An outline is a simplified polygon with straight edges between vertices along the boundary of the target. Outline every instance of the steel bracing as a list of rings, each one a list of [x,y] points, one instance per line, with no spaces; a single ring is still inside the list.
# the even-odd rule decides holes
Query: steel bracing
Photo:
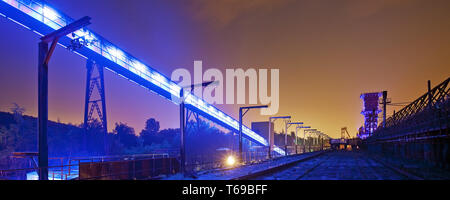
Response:
[[[107,40],[98,34],[86,28],[84,28],[60,38],[58,44],[71,50],[80,43],[89,44],[79,49],[73,50],[73,52],[85,58],[94,60],[105,68],[173,102],[179,105],[181,87],[158,71],[129,54]],[[41,36],[48,34],[65,26],[75,21],[74,20],[56,9],[44,1],[38,0],[2,0],[0,3],[0,16],[3,16]],[[185,97],[186,108],[196,112],[222,126],[234,131],[239,131],[239,122],[215,107],[209,104],[197,96],[191,94]],[[260,145],[267,146],[269,145],[265,139],[244,125],[242,129],[243,136]],[[284,155],[284,151],[278,147],[275,146],[273,150],[279,154]]]
[[[87,131],[90,124],[94,123],[96,121],[100,122],[101,126],[101,130],[104,138],[104,149],[106,153],[108,150],[107,133],[108,135],[107,123],[106,106],[105,93],[104,78],[103,67],[91,60],[87,60],[87,64],[86,65],[87,71],[85,103],[84,118],[83,129]],[[86,146],[86,140],[84,144]]]
[[[449,84],[450,78],[447,79],[435,87],[431,89],[429,81],[428,92],[423,95],[399,111],[394,113],[393,115],[386,120],[386,128],[380,127],[373,133],[373,136],[368,138],[366,142],[382,142],[412,140],[420,140],[424,139],[448,137],[448,133],[450,113]]]
[[[104,82],[103,67],[97,64],[91,60],[87,60],[87,77],[86,88],[85,105],[84,124],[85,128],[96,119],[97,119],[101,122],[102,128],[106,134],[107,130],[107,126],[106,107],[105,95]],[[94,112],[98,113],[95,117]]]

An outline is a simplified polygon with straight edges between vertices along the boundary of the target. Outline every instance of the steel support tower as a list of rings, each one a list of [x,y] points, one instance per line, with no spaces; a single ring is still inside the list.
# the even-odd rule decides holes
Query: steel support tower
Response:
[[[377,92],[375,93],[366,93],[362,94],[360,98],[363,100],[363,104],[364,104],[361,114],[364,115],[364,120],[363,137],[365,137],[369,136],[377,129],[378,125],[378,115],[381,111],[379,108],[379,101],[381,94],[382,93]]]
[[[84,129],[87,134],[88,125],[96,120],[98,120],[101,124],[102,132],[104,136],[104,149],[106,154],[108,149],[107,134],[107,122],[106,107],[104,83],[104,78],[103,67],[91,60],[87,60],[87,69],[86,92],[85,101],[84,124]],[[95,111],[98,114],[93,115]]]

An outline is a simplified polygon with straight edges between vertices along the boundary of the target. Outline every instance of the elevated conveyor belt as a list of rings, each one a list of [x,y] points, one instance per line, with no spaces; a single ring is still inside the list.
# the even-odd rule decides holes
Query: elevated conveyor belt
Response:
[[[74,51],[73,52],[87,59],[91,59],[95,61],[111,71],[171,101],[177,104],[179,101],[181,87],[162,74],[121,49],[98,34],[88,29],[82,29],[64,37],[59,40],[59,44],[64,47],[68,47],[74,39],[85,41],[89,41],[89,45]],[[44,1],[38,0],[0,0],[0,15],[9,19],[41,36],[48,34],[69,24],[75,20],[60,12]],[[197,112],[208,119],[224,127],[237,132],[239,129],[239,122],[215,107],[209,104],[197,96],[190,94],[185,100],[187,108]],[[248,139],[262,146],[268,146],[268,142],[262,137],[247,127],[243,125],[243,136]],[[283,150],[275,146],[274,151],[281,155],[285,154]]]

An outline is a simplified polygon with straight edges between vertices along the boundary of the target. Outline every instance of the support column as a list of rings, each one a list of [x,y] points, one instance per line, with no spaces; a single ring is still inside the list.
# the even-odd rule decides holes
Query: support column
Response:
[[[185,170],[185,109],[184,96],[183,89],[181,89],[180,94],[181,101],[180,104],[180,146],[180,172],[184,175],[186,171]]]
[[[97,64],[98,73],[99,71],[100,83],[100,89],[99,87],[101,100],[102,108],[102,123],[104,130],[103,134],[104,140],[104,148],[105,154],[108,154],[109,152],[109,142],[108,137],[107,118],[106,109],[105,90],[104,80],[103,67],[98,65]]]
[[[85,101],[84,120],[83,126],[84,132],[83,143],[83,147],[85,151],[88,151],[88,145],[87,138],[88,134],[87,129],[89,121],[88,112],[89,114],[89,105],[91,81],[92,68],[92,62],[89,61],[91,60],[88,60],[86,66],[87,70],[86,79]]]
[[[38,78],[38,147],[39,155],[38,153],[39,180],[48,180],[48,153],[47,134],[48,112],[48,66],[45,62],[48,52],[48,43],[42,42],[39,43]]]
[[[288,132],[287,134],[288,129],[288,125],[286,121],[285,126],[285,139],[284,144],[285,142],[285,149],[284,147],[285,151],[285,156],[289,155],[288,154],[288,149],[287,145],[288,147],[287,140],[287,136]]]
[[[306,130],[304,130],[303,144],[303,153],[307,152],[306,151],[306,133],[305,135]]]
[[[243,157],[242,140],[242,128],[243,124],[242,117],[242,110],[240,107],[239,112],[239,162],[243,162]]]
[[[298,129],[296,126],[295,135],[295,154],[298,154],[298,144],[297,133],[297,129]]]
[[[428,95],[428,107],[431,109],[433,102],[432,96],[433,98],[433,96],[431,92],[431,82],[429,79],[427,83],[428,89],[427,87],[428,91],[427,93]]]
[[[274,144],[272,137],[271,139],[272,135],[272,120],[269,116],[268,135],[268,158],[271,159],[272,157],[271,152],[273,142]]]
[[[386,126],[386,113],[387,107],[386,109],[387,103],[387,91],[383,91],[383,101],[382,99],[383,103],[383,128],[387,127]]]
[[[81,19],[76,21],[45,36],[41,38],[38,49],[39,53],[38,58],[38,165],[39,169],[38,172],[40,180],[48,180],[48,150],[47,135],[48,113],[48,64],[53,53],[60,38],[90,24],[90,17],[84,17]],[[51,42],[51,46],[47,45]]]

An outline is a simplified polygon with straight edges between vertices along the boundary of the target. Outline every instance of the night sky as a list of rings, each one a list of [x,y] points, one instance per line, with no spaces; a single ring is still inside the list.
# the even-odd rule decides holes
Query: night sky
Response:
[[[285,0],[256,0],[252,1],[228,0],[224,1],[110,0],[46,0],[57,9],[76,19],[86,16],[92,17],[92,24],[88,27],[169,77],[173,70],[181,67],[193,70],[193,60],[203,60],[203,70],[214,67],[220,69],[233,68],[280,68],[280,106],[279,115],[292,115],[294,121],[301,121],[334,137],[340,137],[340,127],[347,126],[353,136],[363,121],[361,111],[362,103],[359,97],[361,93],[387,90],[392,102],[406,102],[414,100],[426,91],[426,81],[431,79],[433,87],[450,76],[450,0],[318,0],[303,1]],[[26,115],[37,116],[37,74],[38,36],[3,17],[0,21],[0,50],[2,61],[0,73],[0,110],[7,112],[14,102],[26,108]],[[115,122],[123,122],[135,128],[138,133],[143,127],[146,119],[153,117],[160,121],[162,128],[178,128],[178,106],[106,70],[105,75],[108,123],[111,131]],[[78,124],[83,121],[85,86],[86,60],[58,46],[50,63],[49,78],[49,119]],[[249,126],[251,121],[267,120],[268,116],[260,116],[259,112],[251,111],[243,121]],[[216,105],[237,119],[239,105]],[[392,114],[393,108],[389,108],[388,115]]]

